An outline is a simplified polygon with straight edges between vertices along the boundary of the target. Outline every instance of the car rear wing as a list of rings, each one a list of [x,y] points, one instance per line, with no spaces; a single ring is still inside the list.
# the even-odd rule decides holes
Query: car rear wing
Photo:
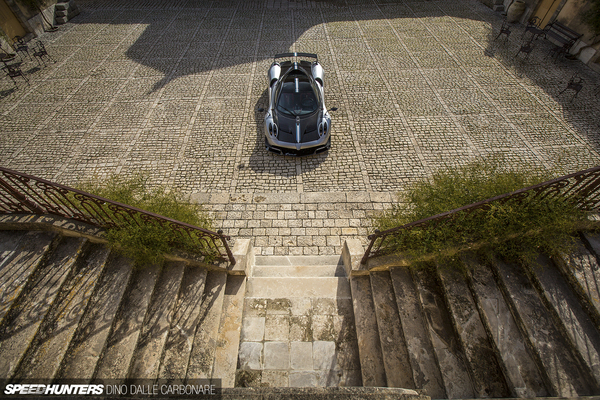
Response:
[[[283,53],[277,54],[274,56],[274,60],[278,58],[299,57],[307,57],[316,59],[318,62],[318,59],[317,54],[311,53],[295,52],[292,52],[288,53]]]

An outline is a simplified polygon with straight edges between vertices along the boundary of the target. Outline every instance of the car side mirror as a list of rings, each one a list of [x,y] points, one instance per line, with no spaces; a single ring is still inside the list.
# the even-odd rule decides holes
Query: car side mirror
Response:
[[[333,111],[334,112],[338,110],[338,108],[336,107],[333,107],[327,111]]]

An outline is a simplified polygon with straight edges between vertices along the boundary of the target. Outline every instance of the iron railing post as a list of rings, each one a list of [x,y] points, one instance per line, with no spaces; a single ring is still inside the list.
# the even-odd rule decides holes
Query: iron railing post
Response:
[[[227,255],[231,265],[235,265],[236,263],[235,257],[234,257],[232,252],[228,244],[227,243],[228,239],[229,241],[231,237],[223,235],[223,231],[222,230],[218,230],[217,232],[225,249],[227,253]]]

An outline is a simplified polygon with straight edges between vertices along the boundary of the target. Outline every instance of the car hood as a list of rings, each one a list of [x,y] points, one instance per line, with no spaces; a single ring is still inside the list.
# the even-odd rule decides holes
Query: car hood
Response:
[[[278,140],[291,143],[304,143],[314,141],[319,139],[318,128],[319,123],[322,119],[322,109],[310,115],[295,117],[281,113],[276,113],[274,120],[278,128]]]

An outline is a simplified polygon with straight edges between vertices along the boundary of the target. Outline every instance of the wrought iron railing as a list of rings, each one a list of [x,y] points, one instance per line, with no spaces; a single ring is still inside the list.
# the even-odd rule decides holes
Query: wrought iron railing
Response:
[[[492,203],[504,203],[508,201],[522,202],[531,197],[541,199],[554,197],[560,195],[570,200],[580,209],[586,211],[598,211],[600,207],[600,166],[568,175],[509,193],[501,195],[433,216],[398,227],[383,231],[377,231],[368,237],[370,241],[361,262],[364,265],[372,258],[391,253],[395,248],[392,244],[396,242],[397,238],[414,229],[430,230],[445,224],[451,224],[459,214],[464,217],[476,212],[484,212],[490,208]]]
[[[0,214],[30,213],[39,214],[52,214],[90,224],[104,228],[119,227],[130,225],[152,225],[172,231],[175,237],[184,238],[190,238],[197,244],[196,249],[200,255],[212,257],[222,260],[228,260],[231,264],[235,264],[235,259],[227,243],[230,237],[223,235],[222,231],[215,232],[152,213],[75,189],[39,178],[0,167]]]

